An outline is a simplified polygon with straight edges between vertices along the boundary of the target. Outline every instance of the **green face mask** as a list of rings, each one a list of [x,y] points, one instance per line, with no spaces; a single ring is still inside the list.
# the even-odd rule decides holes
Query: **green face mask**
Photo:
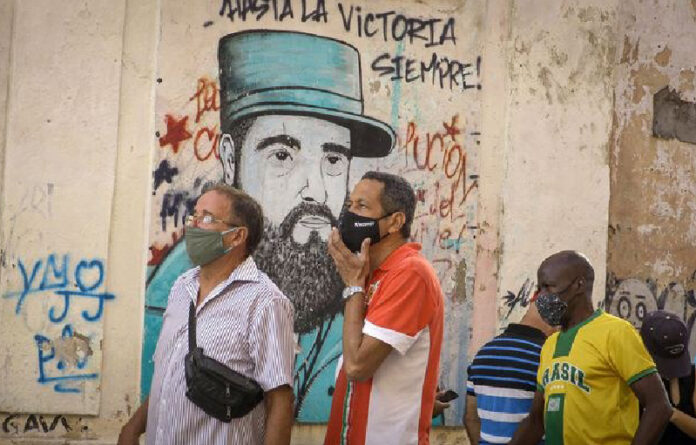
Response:
[[[232,248],[225,248],[223,244],[223,236],[238,229],[238,226],[222,232],[194,227],[186,227],[184,235],[187,253],[192,263],[197,266],[205,265],[211,262],[232,250]]]

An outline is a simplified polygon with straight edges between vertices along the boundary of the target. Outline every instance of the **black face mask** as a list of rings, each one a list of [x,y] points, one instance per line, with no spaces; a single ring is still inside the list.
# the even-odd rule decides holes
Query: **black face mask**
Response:
[[[391,215],[390,213],[379,218],[373,218],[361,216],[349,211],[345,211],[338,224],[340,235],[345,245],[353,252],[359,252],[363,241],[368,238],[371,240],[371,246],[377,243],[381,240],[378,221]]]

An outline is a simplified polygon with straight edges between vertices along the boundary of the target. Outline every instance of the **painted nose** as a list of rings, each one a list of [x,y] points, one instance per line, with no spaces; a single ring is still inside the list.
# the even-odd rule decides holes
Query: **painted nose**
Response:
[[[327,193],[322,176],[317,166],[316,170],[308,168],[306,172],[306,183],[301,192],[301,197],[304,202],[313,202],[325,204],[327,197]]]

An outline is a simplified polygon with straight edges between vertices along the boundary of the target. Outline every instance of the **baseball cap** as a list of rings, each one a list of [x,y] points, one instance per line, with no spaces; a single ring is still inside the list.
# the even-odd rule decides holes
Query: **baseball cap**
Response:
[[[641,326],[640,333],[646,347],[652,356],[662,377],[667,379],[682,377],[690,374],[691,363],[688,348],[688,332],[685,324],[676,314],[662,310],[657,310],[646,315]]]

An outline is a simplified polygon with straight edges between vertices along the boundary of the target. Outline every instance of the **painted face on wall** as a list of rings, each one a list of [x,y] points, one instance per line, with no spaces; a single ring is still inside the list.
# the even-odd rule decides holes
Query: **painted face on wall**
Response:
[[[644,281],[636,279],[626,279],[620,283],[612,299],[611,306],[609,312],[622,318],[628,321],[638,330],[642,325],[643,319],[647,313],[651,312],[658,309],[657,302],[652,292]]]
[[[243,141],[241,152],[239,179],[245,191],[259,201],[269,222],[274,226],[278,226],[297,243],[306,245],[312,232],[316,232],[322,240],[326,241],[332,224],[339,215],[346,193],[350,160],[350,131],[346,128],[331,122],[314,117],[286,115],[267,115],[256,118]]]
[[[351,137],[349,129],[319,118],[294,115],[265,115],[254,118],[240,142],[239,159],[235,159],[235,151],[231,137],[223,136],[220,151],[226,181],[231,183],[236,173],[238,184],[261,204],[265,217],[264,237],[254,255],[257,264],[291,300],[295,307],[295,331],[299,333],[307,332],[320,325],[323,320],[340,311],[342,282],[326,249],[326,242],[332,226],[336,226],[347,192]]]

